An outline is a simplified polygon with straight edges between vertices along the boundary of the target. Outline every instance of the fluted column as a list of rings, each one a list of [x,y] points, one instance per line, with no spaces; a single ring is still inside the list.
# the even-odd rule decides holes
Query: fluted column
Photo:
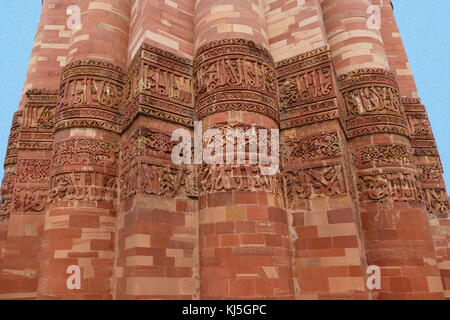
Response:
[[[244,164],[203,164],[199,170],[200,271],[201,299],[262,298],[281,299],[293,298],[293,288],[287,215],[283,196],[280,174],[264,175],[260,167],[249,163],[248,154],[256,141],[249,137],[245,143],[246,158]],[[218,2],[202,0],[196,2],[195,24],[196,28],[196,55],[194,60],[195,119],[202,121],[203,130],[212,129],[225,139],[228,130],[240,129],[241,131],[267,129],[270,136],[272,129],[279,129],[278,101],[273,59],[266,48],[268,44],[264,8],[260,1],[245,1],[229,0]],[[237,144],[232,140],[231,144],[235,149]],[[216,154],[216,160],[222,158]]]
[[[66,64],[68,48],[72,33],[72,30],[68,28],[67,23],[69,17],[67,9],[74,3],[70,0],[43,0],[40,19],[36,34],[23,89],[22,101],[20,102],[19,109],[22,109],[25,105],[26,92],[33,89],[39,89],[56,90],[59,88],[62,69]]]
[[[187,59],[193,56],[193,1],[135,0],[132,6],[128,55],[131,62],[126,77],[123,106],[124,123],[121,141],[120,174],[120,194],[117,241],[116,290],[118,299],[198,299],[199,293],[198,264],[198,226],[196,208],[197,200],[195,177],[192,166],[175,164],[170,157],[176,143],[170,139],[175,130],[191,131],[193,98],[191,82],[192,72],[192,61]]]
[[[44,219],[52,143],[53,118],[61,72],[65,62],[71,31],[66,27],[68,0],[44,0],[42,4],[41,15],[34,43],[18,112],[14,115],[5,163],[5,174],[2,191],[2,209],[5,213],[0,220],[2,235],[0,271],[0,298],[18,298],[28,299],[36,297],[40,245]]]
[[[7,271],[14,262],[9,256],[7,243],[8,235],[8,230],[10,223],[10,219],[13,208],[13,199],[16,176],[15,172],[17,165],[18,154],[17,149],[17,139],[20,129],[22,112],[18,111],[14,115],[8,142],[4,167],[4,174],[1,187],[0,202],[0,281],[1,287],[0,294],[7,299],[9,294],[16,294],[15,285],[13,281],[14,277],[9,276]]]
[[[59,102],[56,108],[52,165],[50,176],[49,206],[46,212],[38,292],[38,299],[58,298],[67,299],[111,299],[113,295],[113,272],[116,219],[119,136],[121,129],[120,101],[123,84],[123,70],[126,66],[130,7],[130,1],[77,1],[81,14],[81,28],[73,33],[68,51],[68,63],[64,69],[61,84]],[[78,267],[80,271],[80,287],[67,286],[67,280],[72,274]],[[71,281],[76,285],[78,281]]]
[[[369,28],[367,23],[368,15],[367,10],[372,1],[364,0],[323,0],[321,3],[325,25],[336,71],[339,88],[342,95],[342,106],[347,136],[350,142],[350,148],[354,161],[356,183],[358,188],[359,208],[366,249],[367,261],[368,265],[378,265],[381,269],[381,289],[373,291],[373,298],[381,299],[443,298],[442,287],[436,263],[436,258],[430,231],[427,221],[424,199],[418,180],[418,172],[414,162],[408,125],[404,108],[401,103],[397,81],[390,71],[379,30]]]
[[[411,133],[412,142],[416,163],[419,170],[419,180],[425,195],[430,224],[436,250],[438,266],[440,270],[446,298],[450,300],[450,282],[449,267],[450,254],[448,249],[449,243],[448,238],[450,233],[449,222],[449,202],[443,175],[443,169],[425,106],[421,104],[415,81],[395,18],[394,13],[395,7],[390,0],[372,0],[373,4],[379,6],[381,14],[381,33],[389,64],[390,70],[394,73],[399,85],[399,89],[408,119]]]

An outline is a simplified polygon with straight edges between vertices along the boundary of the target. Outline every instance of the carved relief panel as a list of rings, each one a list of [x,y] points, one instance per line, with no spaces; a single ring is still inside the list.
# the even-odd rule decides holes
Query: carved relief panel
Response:
[[[120,133],[122,120],[119,109],[122,101],[123,71],[118,67],[111,64],[93,60],[80,60],[69,64],[64,68],[59,101],[55,118],[55,130],[71,127],[86,127],[99,128],[115,132]]]
[[[50,179],[51,161],[46,159],[20,159],[17,165],[17,172],[15,180],[13,202],[13,211],[22,214],[43,214],[47,204],[49,177]]]
[[[347,194],[347,188],[345,178],[343,165],[339,162],[330,162],[325,165],[318,165],[292,169],[286,169],[284,176],[286,190],[285,190],[289,204],[291,208],[296,208],[299,201],[323,197],[340,196]]]
[[[395,170],[387,170],[387,169],[382,172],[376,171],[359,172],[358,175],[357,187],[360,194],[360,199],[370,201],[384,203],[394,201],[411,201],[424,202],[424,194],[418,181],[415,171]]]
[[[303,137],[285,137],[282,142],[283,163],[287,165],[290,164],[300,164],[306,161],[320,160],[337,157],[341,155],[341,151],[339,137],[337,132],[330,132],[326,133],[322,133]]]
[[[431,217],[435,217],[444,218],[448,217],[450,208],[448,197],[445,187],[441,162],[435,141],[425,107],[421,103],[420,99],[416,98],[403,98],[402,102],[405,108],[408,121],[410,127],[412,143],[419,173],[419,178],[425,197],[428,212]]]
[[[263,114],[276,120],[279,120],[279,104],[277,95],[278,91],[275,75],[273,58],[266,49],[250,41],[242,39],[225,39],[227,40],[214,41],[200,48],[194,61],[194,91],[196,96],[195,119],[201,119],[214,113],[232,110],[250,111]]]
[[[198,196],[197,175],[192,169],[184,168],[175,168],[139,161],[121,175],[119,182],[120,193],[120,197],[122,201],[132,197],[138,194],[161,196],[167,198],[172,198],[181,195],[194,198]]]
[[[353,152],[353,160],[357,168],[360,169],[383,167],[401,167],[416,168],[412,149],[409,146],[396,144],[378,144],[355,148]]]
[[[327,46],[287,59],[281,61],[276,64],[276,71],[280,94],[279,94],[281,106],[281,128],[290,128],[333,119],[338,117],[334,70],[332,64],[329,50]]]
[[[404,109],[401,103],[397,83],[393,74],[383,69],[361,69],[342,75],[338,77],[338,84],[342,97],[342,103],[345,110],[344,118],[346,125],[347,133],[350,138],[364,135],[380,133],[391,133],[409,136],[408,124],[405,116]]]
[[[124,118],[124,129],[128,128],[135,117],[139,114],[143,114],[168,121],[182,124],[188,126],[192,126],[193,108],[192,69],[192,61],[181,58],[171,53],[148,45],[143,43],[135,58],[133,60],[127,73],[123,93],[123,106],[122,111]]]

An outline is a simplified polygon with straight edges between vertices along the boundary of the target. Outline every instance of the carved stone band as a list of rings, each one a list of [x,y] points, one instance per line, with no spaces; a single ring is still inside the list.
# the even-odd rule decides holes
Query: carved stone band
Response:
[[[121,69],[111,64],[106,63],[93,60],[80,60],[66,66],[63,72],[63,78],[60,91],[60,100],[57,107],[56,116],[55,131],[66,128],[77,127],[90,127],[102,129],[120,133],[122,120],[119,109],[122,101],[123,77],[123,73]]]
[[[404,109],[402,105],[396,80],[393,74],[383,69],[372,68],[374,69],[361,69],[342,75],[338,77],[338,86],[341,92],[343,98],[344,118],[346,122],[349,137],[353,137],[371,134],[386,133],[398,134],[408,136],[408,124],[406,120]]]
[[[248,111],[263,114],[278,121],[279,117],[279,104],[277,94],[277,84],[273,59],[265,49],[251,41],[240,39],[227,39],[229,40],[214,41],[200,48],[194,61],[194,89],[196,97],[195,110],[195,119],[201,119],[214,113],[232,110]]]

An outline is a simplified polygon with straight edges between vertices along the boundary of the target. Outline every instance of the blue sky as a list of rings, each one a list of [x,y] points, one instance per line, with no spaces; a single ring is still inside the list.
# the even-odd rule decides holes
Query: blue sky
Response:
[[[450,0],[394,0],[395,12],[397,20],[422,101],[427,107],[430,119],[440,152],[444,167],[447,186],[450,186],[450,145],[449,141],[450,107]],[[0,51],[0,86],[1,90],[0,109],[0,177],[3,176],[3,161],[13,113],[17,110],[36,28],[39,17],[41,1],[35,0],[22,0],[8,1],[2,0],[0,4],[1,17],[0,22]]]

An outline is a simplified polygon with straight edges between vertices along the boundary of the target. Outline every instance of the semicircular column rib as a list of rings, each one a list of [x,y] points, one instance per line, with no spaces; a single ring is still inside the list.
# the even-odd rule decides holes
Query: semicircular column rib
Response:
[[[59,100],[55,116],[52,168],[50,173],[48,207],[45,218],[44,237],[38,289],[38,299],[111,299],[113,295],[113,279],[114,247],[117,207],[117,185],[119,142],[121,127],[121,93],[123,85],[123,68],[127,67],[127,56],[130,7],[131,0],[106,0],[86,1],[75,1],[81,13],[81,26],[73,32],[68,52],[68,63],[63,70]]]
[[[196,4],[195,22],[196,28],[196,54],[194,60],[195,119],[201,121],[204,135],[209,128],[219,140],[225,141],[226,135],[238,132],[246,133],[254,129],[256,133],[238,142],[230,135],[228,141],[233,148],[240,144],[245,150],[245,160],[239,165],[234,152],[226,151],[225,156],[216,154],[213,164],[203,164],[199,170],[200,188],[199,209],[200,231],[200,278],[202,299],[239,299],[243,298],[258,299],[284,299],[293,298],[293,293],[288,226],[280,174],[265,175],[257,164],[251,165],[248,158],[252,146],[257,144],[257,138],[261,138],[264,131],[278,142],[279,108],[273,58],[267,50],[268,44],[263,1],[251,0],[228,0],[219,2],[198,0]],[[220,164],[229,155],[234,160]]]
[[[443,298],[443,293],[429,226],[423,192],[419,184],[417,167],[414,162],[407,118],[400,97],[398,85],[395,77],[390,71],[380,31],[369,27],[369,7],[373,2],[366,0],[321,0],[325,26],[337,75],[338,84],[342,98],[341,108],[355,168],[355,177],[358,190],[359,209],[366,250],[368,265],[375,265],[381,268],[381,287],[371,292],[374,299],[386,299]]]

